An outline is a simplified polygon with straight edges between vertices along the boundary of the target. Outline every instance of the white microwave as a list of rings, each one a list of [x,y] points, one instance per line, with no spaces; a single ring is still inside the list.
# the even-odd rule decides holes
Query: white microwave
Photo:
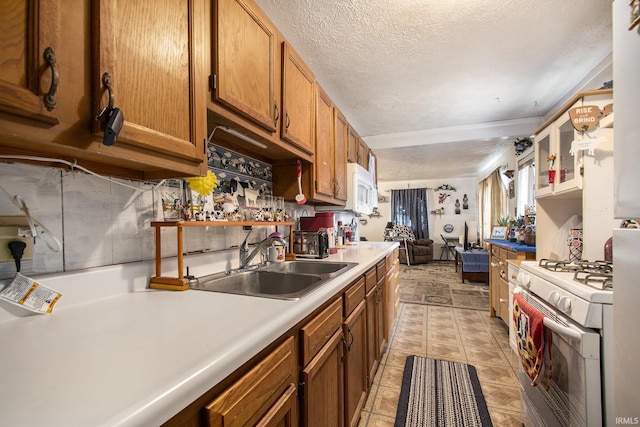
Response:
[[[347,200],[346,209],[351,210],[357,213],[368,215],[372,213],[374,207],[377,206],[377,192],[370,172],[365,169],[357,163],[347,163]]]
[[[343,210],[352,211],[356,213],[368,215],[372,213],[374,207],[377,207],[377,190],[371,173],[356,163],[347,163],[347,199],[345,207],[333,206],[317,206],[316,211],[339,211]]]

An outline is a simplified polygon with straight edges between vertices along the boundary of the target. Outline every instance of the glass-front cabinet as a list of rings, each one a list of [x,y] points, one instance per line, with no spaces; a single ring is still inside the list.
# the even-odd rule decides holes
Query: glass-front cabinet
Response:
[[[572,142],[578,138],[578,133],[573,127],[568,110],[582,105],[583,101],[580,99],[569,107],[552,122],[537,133],[535,138],[536,148],[536,168],[537,172],[536,185],[536,198],[547,196],[551,194],[565,194],[574,192],[582,189],[582,179],[581,168],[583,151],[578,151],[575,155],[571,153]]]

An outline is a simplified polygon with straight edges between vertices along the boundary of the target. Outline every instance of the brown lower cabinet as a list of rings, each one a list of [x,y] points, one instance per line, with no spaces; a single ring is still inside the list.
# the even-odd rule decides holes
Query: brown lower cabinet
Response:
[[[226,427],[252,425],[270,426],[289,425],[296,425],[298,420],[296,399],[297,389],[295,380],[296,364],[295,356],[294,339],[290,337],[281,345],[245,375],[209,404],[205,406],[205,422],[207,426]]]
[[[368,372],[367,365],[367,334],[364,296],[365,292],[364,281],[360,279],[350,287],[355,291],[357,306],[352,310],[348,311],[347,296],[349,291],[345,292],[345,319],[342,326],[347,348],[344,359],[345,403],[345,426],[357,426],[360,418],[360,414],[365,404],[368,388],[367,376]]]
[[[387,265],[393,266],[397,257],[397,251],[347,286],[333,298],[220,383],[204,394],[167,422],[164,426],[213,426],[220,427],[249,426],[275,426],[290,427],[297,426],[330,427],[357,426],[371,385],[386,343],[386,337],[395,316],[395,308],[387,303]]]

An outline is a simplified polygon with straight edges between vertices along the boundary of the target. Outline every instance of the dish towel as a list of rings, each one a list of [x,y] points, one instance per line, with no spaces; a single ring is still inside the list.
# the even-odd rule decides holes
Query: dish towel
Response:
[[[551,354],[552,334],[550,330],[544,326],[544,321],[545,315],[537,310],[525,300],[521,295],[516,293],[513,297],[513,326],[515,330],[518,351],[524,370],[530,378],[532,386],[536,386],[540,383],[546,388],[548,388],[552,373]]]

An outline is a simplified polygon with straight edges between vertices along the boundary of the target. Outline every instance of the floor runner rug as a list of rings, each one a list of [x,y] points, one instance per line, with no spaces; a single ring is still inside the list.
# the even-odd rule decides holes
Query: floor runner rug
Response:
[[[459,271],[455,272],[454,263],[434,262],[433,263],[410,266],[401,265],[399,278],[400,288],[400,301],[406,303],[447,306],[457,308],[489,310],[489,284],[471,283],[462,283]]]
[[[491,420],[477,374],[475,367],[467,364],[434,359],[416,356],[409,356],[406,360],[395,423],[395,427],[487,427],[492,426]]]

